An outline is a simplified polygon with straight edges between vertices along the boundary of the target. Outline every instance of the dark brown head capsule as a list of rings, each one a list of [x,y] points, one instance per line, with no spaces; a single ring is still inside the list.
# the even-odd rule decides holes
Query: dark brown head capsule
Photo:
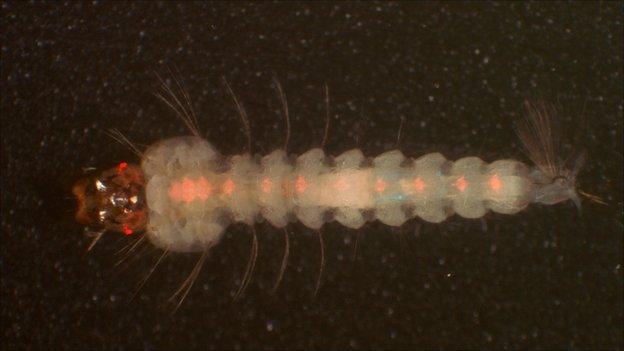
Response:
[[[78,201],[78,207],[75,217],[78,222],[87,226],[94,231],[111,230],[129,235],[144,230],[147,219],[147,210],[145,202],[144,182],[143,173],[139,166],[122,162],[115,167],[102,172],[99,176],[83,178],[75,183],[72,191]]]

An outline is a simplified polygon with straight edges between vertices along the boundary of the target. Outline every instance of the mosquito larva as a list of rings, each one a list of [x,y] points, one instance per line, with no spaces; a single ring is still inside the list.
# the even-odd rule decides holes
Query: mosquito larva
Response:
[[[187,94],[177,81],[173,90],[161,80],[163,90],[157,95],[181,117],[193,135],[162,140],[141,151],[131,146],[142,159],[139,165],[122,163],[93,177],[80,180],[72,189],[80,204],[75,218],[97,232],[90,249],[104,231],[120,232],[126,235],[142,233],[151,244],[164,251],[158,262],[171,252],[202,252],[201,258],[189,277],[175,294],[181,302],[193,283],[210,248],[218,244],[228,226],[235,221],[252,226],[262,217],[275,227],[284,229],[285,247],[282,265],[274,290],[281,280],[288,255],[288,224],[293,217],[309,228],[318,231],[322,244],[321,227],[333,219],[346,227],[358,229],[368,221],[377,220],[389,226],[402,226],[409,218],[417,217],[426,222],[439,223],[454,214],[467,218],[480,218],[489,211],[513,215],[533,203],[554,204],[570,200],[580,207],[576,179],[585,159],[581,155],[570,168],[562,160],[550,122],[551,112],[544,104],[527,105],[527,117],[518,124],[518,133],[534,166],[510,159],[487,163],[477,157],[465,157],[455,161],[447,160],[441,153],[430,153],[415,159],[406,157],[398,150],[389,151],[372,158],[366,158],[358,148],[329,158],[321,148],[315,148],[293,158],[285,150],[287,145],[264,156],[255,156],[250,153],[249,129],[244,109],[225,80],[225,84],[244,122],[248,138],[248,151],[240,155],[222,156],[212,144],[200,137],[196,119]],[[236,298],[240,296],[250,279],[258,250],[257,236],[254,228],[252,252],[246,273]],[[279,82],[275,82],[287,122],[288,114],[285,96]],[[112,136],[126,144],[132,145],[120,132],[115,132]],[[327,137],[327,122],[322,146]],[[327,106],[329,97],[325,86]]]

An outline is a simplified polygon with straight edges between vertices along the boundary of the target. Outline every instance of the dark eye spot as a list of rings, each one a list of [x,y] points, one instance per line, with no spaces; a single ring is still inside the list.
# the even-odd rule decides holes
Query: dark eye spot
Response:
[[[85,187],[84,194],[85,192],[85,196],[90,196],[94,194],[95,192],[95,186],[93,182],[89,182]]]

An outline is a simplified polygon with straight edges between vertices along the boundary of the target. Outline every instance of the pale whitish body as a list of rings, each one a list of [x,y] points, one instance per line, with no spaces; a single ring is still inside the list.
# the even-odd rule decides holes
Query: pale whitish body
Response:
[[[265,156],[246,154],[224,157],[207,141],[201,138],[188,95],[176,80],[177,93],[161,80],[163,92],[157,95],[173,109],[194,135],[163,140],[141,152],[118,131],[111,134],[114,138],[128,145],[142,158],[140,167],[123,163],[94,177],[82,179],[75,184],[73,191],[78,201],[76,219],[93,229],[96,235],[88,249],[96,243],[105,231],[115,231],[130,235],[140,232],[146,233],[129,248],[128,254],[146,237],[154,246],[163,249],[163,253],[140,286],[144,283],[165,256],[172,252],[203,252],[192,272],[172,298],[180,297],[178,307],[195,280],[210,248],[217,244],[230,223],[241,222],[251,226],[253,233],[253,244],[247,268],[236,298],[240,296],[249,282],[258,252],[257,238],[253,224],[263,219],[285,231],[285,251],[274,291],[282,279],[289,253],[287,224],[297,220],[319,233],[321,252],[321,267],[316,287],[318,291],[324,263],[324,254],[321,228],[326,222],[334,220],[347,227],[357,229],[369,221],[377,220],[389,226],[400,226],[411,218],[417,217],[427,222],[438,223],[455,214],[467,218],[480,218],[490,211],[506,214],[518,213],[532,203],[553,204],[571,200],[580,208],[576,185],[576,177],[584,162],[582,154],[569,166],[558,153],[558,139],[551,126],[552,109],[543,104],[527,105],[526,118],[518,123],[518,134],[535,167],[508,158],[487,164],[478,157],[465,157],[453,162],[438,153],[430,153],[415,159],[406,157],[397,149],[368,159],[356,148],[334,158],[326,156],[321,148],[315,148],[299,156],[286,154],[290,134],[287,102],[280,85],[275,81],[287,122],[285,147]],[[247,149],[252,148],[246,113],[225,80],[247,132]],[[600,198],[578,191],[598,203]],[[329,124],[329,117],[326,122],[324,145]],[[326,105],[329,109],[328,92],[326,87]]]
[[[324,223],[332,219],[349,228],[360,228],[366,221],[377,220],[389,226],[399,226],[414,216],[429,222],[437,223],[456,213],[464,218],[480,218],[490,210],[499,213],[512,214],[524,209],[530,202],[555,203],[573,197],[572,190],[552,184],[543,184],[544,174],[537,168],[531,169],[524,164],[514,160],[501,160],[488,164],[477,157],[467,157],[451,162],[438,153],[431,153],[416,159],[407,158],[397,149],[367,160],[359,149],[353,149],[334,158],[326,157],[322,149],[313,149],[297,157],[289,158],[283,150],[277,150],[263,157],[253,157],[247,154],[223,158],[208,141],[196,137],[180,137],[162,141],[148,148],[141,163],[146,183],[145,194],[149,210],[147,229],[147,236],[154,245],[172,251],[202,251],[218,242],[230,222],[235,221],[251,225],[263,218],[276,227],[282,228],[295,218],[311,229],[320,229]]]

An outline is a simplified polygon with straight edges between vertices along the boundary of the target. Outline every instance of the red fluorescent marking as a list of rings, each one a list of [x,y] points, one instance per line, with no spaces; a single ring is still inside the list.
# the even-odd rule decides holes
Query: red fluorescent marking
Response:
[[[196,195],[200,200],[204,201],[211,195],[212,191],[212,185],[203,177],[201,177],[196,181],[195,186]]]
[[[235,189],[235,184],[231,179],[227,179],[223,185],[223,192],[228,195],[231,195]]]
[[[262,181],[261,186],[263,192],[265,193],[269,193],[271,189],[272,185],[272,183],[268,178],[264,178]]]
[[[337,190],[342,191],[346,190],[348,187],[348,183],[342,178],[341,178],[335,182],[334,186]]]
[[[197,199],[204,201],[212,194],[213,188],[210,182],[209,182],[203,177],[201,177],[195,181],[186,177],[181,181],[172,183],[168,193],[171,199],[177,202],[182,202],[189,203]]]
[[[295,183],[295,188],[296,192],[301,193],[302,193],[306,190],[307,186],[307,183],[304,177],[300,175],[299,175],[296,180]]]
[[[417,177],[416,179],[415,177],[413,184],[414,184],[414,188],[419,192],[423,192],[423,191],[425,188],[425,184],[423,180],[419,177]]]
[[[464,192],[466,189],[468,185],[467,181],[465,180],[464,176],[461,176],[453,183],[460,192]]]
[[[133,234],[133,230],[129,228],[127,224],[124,224],[122,227],[123,233],[128,236],[128,235],[132,235]]]
[[[192,202],[194,200],[196,191],[194,182],[188,178],[185,177],[182,181],[181,185],[182,201],[188,203]]]
[[[496,192],[498,192],[502,187],[502,182],[497,174],[492,175],[489,180],[489,185],[492,190]]]
[[[173,182],[169,190],[169,195],[174,201],[178,202],[182,201],[182,184],[179,182]]]
[[[377,179],[375,185],[375,190],[380,193],[386,190],[387,184],[383,179]]]
[[[126,162],[122,162],[118,164],[117,169],[117,173],[120,174],[128,167],[128,164]]]

